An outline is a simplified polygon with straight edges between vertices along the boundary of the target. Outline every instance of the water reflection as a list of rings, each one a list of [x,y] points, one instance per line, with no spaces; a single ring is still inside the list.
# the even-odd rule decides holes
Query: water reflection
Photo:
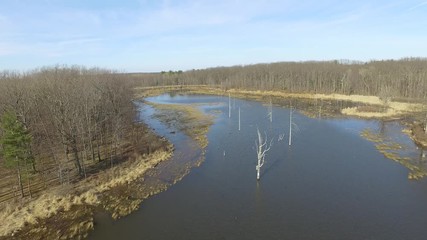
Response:
[[[173,97],[161,96],[159,101],[191,104],[206,103],[216,114],[215,122],[208,134],[209,144],[206,150],[206,160],[199,168],[195,168],[181,181],[168,190],[144,202],[140,210],[126,218],[111,225],[97,228],[99,235],[93,235],[92,239],[311,239],[424,239],[427,234],[427,181],[408,181],[408,169],[384,157],[378,148],[387,143],[398,143],[401,149],[392,144],[385,145],[393,152],[412,159],[405,162],[413,162],[412,166],[425,169],[425,159],[421,150],[416,148],[408,136],[401,133],[402,128],[398,123],[353,119],[336,119],[328,117],[328,112],[333,111],[331,105],[338,104],[344,107],[347,103],[343,102],[291,103],[299,110],[305,103],[315,109],[315,116],[323,119],[309,118],[295,111],[295,121],[301,130],[295,136],[291,148],[287,143],[289,120],[288,100],[284,100],[284,108],[274,99],[274,118],[272,123],[268,120],[266,106],[258,102],[233,99],[233,111],[230,119],[228,115],[228,97],[204,96],[185,96],[177,95]],[[276,141],[268,154],[260,181],[256,181],[256,152],[254,148],[257,127]],[[241,131],[238,131],[237,107],[241,108]],[[371,143],[359,135],[365,131],[371,133]],[[283,141],[278,141],[280,134],[285,134]]]
[[[374,143],[377,150],[389,159],[397,162],[404,166],[409,170],[408,175],[408,179],[420,179],[427,176],[427,168],[426,164],[423,160],[423,149],[419,149],[407,135],[402,133],[406,130],[398,122],[376,121],[376,125],[362,129],[361,135]]]

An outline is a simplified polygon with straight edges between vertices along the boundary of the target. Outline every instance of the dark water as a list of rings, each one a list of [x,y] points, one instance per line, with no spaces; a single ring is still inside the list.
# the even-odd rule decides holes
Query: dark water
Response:
[[[408,180],[408,170],[401,165],[386,158],[376,150],[374,144],[360,137],[360,131],[367,128],[384,130],[383,134],[405,144],[406,154],[417,156],[417,150],[410,139],[400,133],[401,128],[398,124],[350,119],[311,119],[294,111],[294,121],[298,126],[298,131],[294,131],[292,147],[288,145],[289,109],[273,107],[273,124],[267,119],[267,107],[258,102],[232,99],[232,116],[228,119],[228,98],[204,96],[174,96],[163,95],[150,101],[184,103],[202,103],[201,108],[205,111],[216,115],[216,119],[208,134],[209,144],[206,150],[206,160],[199,168],[193,168],[185,178],[165,191],[143,202],[140,210],[118,221],[103,220],[96,225],[89,239],[320,239],[427,239],[427,180],[413,181]],[[274,139],[272,148],[267,154],[260,181],[256,181],[256,158],[255,143],[257,127],[270,138]],[[167,133],[171,130],[146,116],[144,120],[161,132]],[[241,131],[238,131],[237,110],[241,106]],[[285,134],[283,141],[278,141],[279,134]]]

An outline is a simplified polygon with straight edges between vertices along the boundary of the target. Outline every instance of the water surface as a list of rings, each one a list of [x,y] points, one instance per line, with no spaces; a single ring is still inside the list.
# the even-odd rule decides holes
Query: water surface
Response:
[[[416,159],[419,151],[408,137],[402,134],[400,124],[350,119],[312,119],[294,111],[293,117],[298,129],[293,134],[292,146],[288,146],[289,108],[273,107],[273,123],[268,120],[266,106],[258,102],[232,99],[232,115],[228,118],[228,98],[213,96],[178,96],[162,95],[147,100],[164,103],[198,104],[201,109],[217,117],[208,134],[209,144],[206,150],[205,161],[200,167],[193,168],[189,174],[166,191],[152,197],[142,203],[141,209],[118,221],[104,220],[96,225],[89,239],[322,239],[427,239],[427,180],[413,181],[408,180],[408,170],[398,163],[388,159],[375,148],[375,144],[362,138],[359,133],[367,128],[377,131],[405,146],[405,154]],[[256,181],[256,160],[255,141],[257,127],[273,141],[273,146],[267,154],[260,181]],[[173,138],[172,130],[151,117],[153,109],[145,110],[141,104],[141,117],[159,133],[168,136],[175,145],[183,140],[178,137]],[[238,111],[241,107],[241,131],[238,131]],[[279,134],[285,134],[284,140],[278,141]],[[420,164],[425,164],[423,159],[419,157]]]

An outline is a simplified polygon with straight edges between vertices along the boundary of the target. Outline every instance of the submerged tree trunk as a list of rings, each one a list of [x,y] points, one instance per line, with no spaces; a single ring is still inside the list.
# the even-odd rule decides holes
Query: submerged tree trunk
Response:
[[[239,106],[238,117],[239,120],[238,125],[238,129],[240,132],[241,128],[241,119],[240,108]]]
[[[261,179],[260,178],[260,175],[261,167],[264,165],[266,152],[267,152],[270,150],[272,143],[271,141],[267,147],[267,137],[266,135],[264,140],[259,130],[257,128],[258,142],[256,142],[257,158],[257,163],[256,167],[257,175],[257,180]]]
[[[291,146],[292,142],[292,107],[290,108],[290,112],[289,127],[289,146]]]
[[[268,116],[271,123],[273,120],[273,114],[272,103],[271,98],[269,103],[268,110]]]
[[[228,105],[229,113],[229,118],[231,118],[231,97],[229,92],[229,107]]]

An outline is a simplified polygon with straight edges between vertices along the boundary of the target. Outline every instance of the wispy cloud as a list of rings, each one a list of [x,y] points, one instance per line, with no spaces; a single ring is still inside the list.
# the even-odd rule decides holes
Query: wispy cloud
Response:
[[[193,67],[253,63],[259,61],[268,61],[340,58],[362,58],[364,53],[367,58],[384,58],[390,55],[403,57],[415,54],[427,56],[426,44],[421,39],[427,39],[427,33],[418,30],[426,27],[425,15],[421,10],[427,3],[416,0],[343,1],[335,0],[316,1],[284,0],[184,0],[180,1],[164,0],[132,0],[119,2],[112,0],[102,0],[47,1],[6,1],[0,10],[0,67],[23,66],[37,66],[53,62],[75,64],[98,64],[104,66],[119,67],[153,71],[174,68],[188,69]],[[401,13],[410,8],[410,14]],[[411,49],[406,45],[411,42]]]
[[[427,5],[427,1],[425,2],[423,2],[416,5],[415,6],[408,9],[406,10],[408,11],[412,11],[419,8]]]
[[[73,39],[65,40],[57,42],[57,44],[62,46],[73,45],[80,45],[88,43],[98,43],[104,40],[103,38],[77,38]]]

